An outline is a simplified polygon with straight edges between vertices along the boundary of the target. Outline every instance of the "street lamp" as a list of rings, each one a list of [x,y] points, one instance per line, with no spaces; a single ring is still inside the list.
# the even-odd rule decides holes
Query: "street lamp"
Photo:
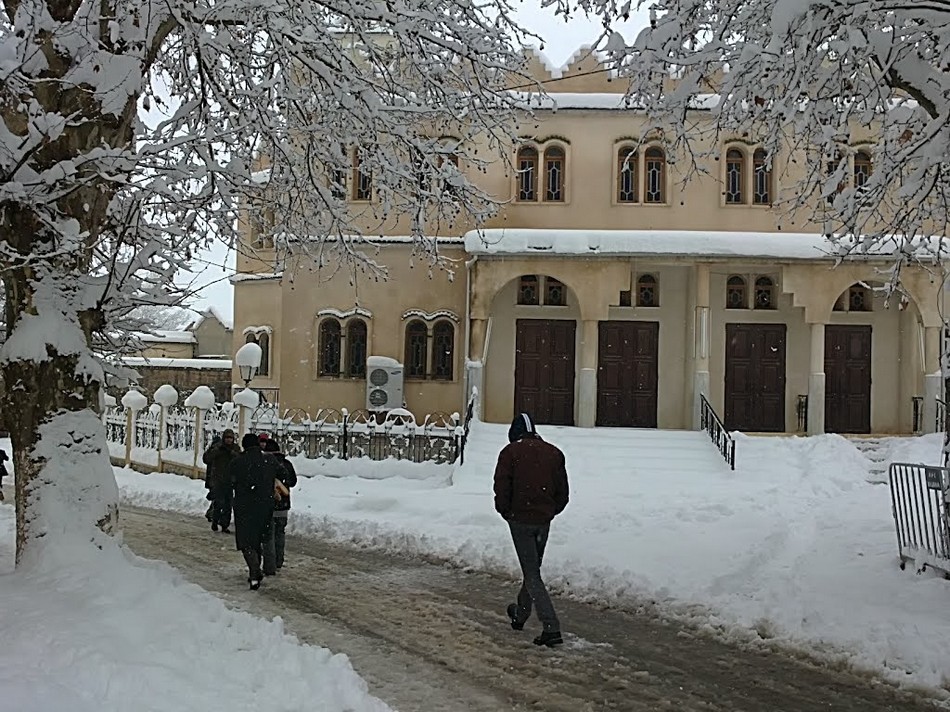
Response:
[[[262,358],[262,349],[257,343],[246,343],[236,352],[235,359],[240,374],[245,383],[245,387],[249,387],[251,380],[257,375]]]

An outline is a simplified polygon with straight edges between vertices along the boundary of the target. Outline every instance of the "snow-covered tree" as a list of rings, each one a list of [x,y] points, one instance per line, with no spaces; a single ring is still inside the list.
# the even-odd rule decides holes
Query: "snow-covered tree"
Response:
[[[476,134],[482,147],[508,148],[511,140],[513,100],[504,90],[506,77],[522,60],[515,43],[521,35],[505,0],[476,3],[453,0],[276,0],[267,3],[247,0],[6,0],[0,45],[0,171],[0,264],[4,286],[6,337],[0,352],[5,388],[3,407],[13,443],[16,483],[18,560],[65,536],[73,540],[94,539],[114,523],[117,497],[97,408],[102,371],[90,347],[96,333],[109,331],[137,305],[175,303],[174,274],[213,239],[233,244],[243,223],[327,263],[328,256],[373,270],[382,269],[360,252],[358,235],[396,218],[404,219],[430,261],[439,259],[427,235],[458,215],[477,220],[492,210],[491,200],[462,177],[454,162]],[[375,198],[359,212],[350,211],[338,184],[348,175],[365,179]],[[463,155],[475,169],[490,156]]]

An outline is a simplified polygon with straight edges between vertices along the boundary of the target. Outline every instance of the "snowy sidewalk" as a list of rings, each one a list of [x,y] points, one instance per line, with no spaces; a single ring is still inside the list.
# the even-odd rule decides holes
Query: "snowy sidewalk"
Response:
[[[835,435],[812,438],[738,438],[736,472],[730,472],[713,446],[696,433],[540,427],[542,435],[566,450],[572,502],[554,524],[545,563],[545,578],[555,589],[604,602],[635,599],[656,601],[671,612],[728,629],[737,635],[765,637],[845,655],[855,664],[878,670],[901,682],[938,686],[950,678],[950,619],[937,613],[946,608],[950,585],[939,578],[899,571],[888,487],[867,483],[870,464],[848,441]],[[434,555],[467,567],[515,575],[516,564],[505,525],[492,509],[491,480],[497,451],[506,441],[507,426],[475,424],[463,468],[444,467],[431,477],[374,479],[352,476],[341,466],[338,477],[305,477],[294,494],[291,532],[410,554]],[[117,470],[122,495],[131,503],[201,514],[205,507],[203,483],[168,475],[141,475]],[[893,460],[933,462],[939,457],[939,438],[925,437],[892,446]],[[371,464],[377,477],[407,465],[383,462]]]

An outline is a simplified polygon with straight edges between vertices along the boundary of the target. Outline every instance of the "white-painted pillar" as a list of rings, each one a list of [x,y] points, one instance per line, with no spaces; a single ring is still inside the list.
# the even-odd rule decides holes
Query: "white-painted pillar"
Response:
[[[816,435],[825,433],[825,379],[824,366],[825,344],[825,323],[812,323],[811,327],[810,370],[808,388],[808,435]]]
[[[937,399],[943,399],[943,380],[940,367],[940,345],[941,331],[940,327],[925,327],[924,334],[924,362],[922,366],[924,374],[924,392],[923,396],[921,432],[926,433],[936,432],[937,404]]]
[[[598,334],[598,322],[594,320],[583,320],[581,334],[581,353],[578,388],[578,394],[577,425],[581,427],[594,427],[596,423],[597,385]]]
[[[695,267],[696,304],[694,311],[694,360],[692,426],[696,431],[701,428],[700,416],[701,410],[701,396],[705,395],[711,401],[709,363],[710,339],[710,302],[709,265],[700,264]]]

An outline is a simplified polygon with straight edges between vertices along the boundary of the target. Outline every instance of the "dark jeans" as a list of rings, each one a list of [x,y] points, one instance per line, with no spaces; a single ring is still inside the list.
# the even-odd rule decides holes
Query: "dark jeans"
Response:
[[[260,549],[255,547],[248,547],[241,550],[248,568],[248,577],[249,581],[254,580],[263,580],[263,575],[261,565],[262,553]]]
[[[221,528],[227,528],[230,526],[232,510],[232,492],[230,488],[222,489],[218,490],[213,490],[212,513],[212,523],[218,524]]]
[[[549,595],[541,577],[540,569],[549,532],[549,524],[538,525],[509,522],[513,542],[523,574],[523,582],[518,594],[517,603],[519,621],[525,621],[530,617],[533,603],[545,631],[560,631],[560,625]]]

